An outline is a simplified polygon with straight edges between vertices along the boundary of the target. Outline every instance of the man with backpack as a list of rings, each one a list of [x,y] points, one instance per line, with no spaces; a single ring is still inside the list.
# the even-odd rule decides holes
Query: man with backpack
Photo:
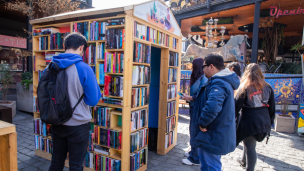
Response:
[[[72,33],[64,38],[65,53],[54,56],[52,62],[44,71],[39,83],[37,91],[39,108],[42,121],[52,125],[52,129],[51,131],[53,143],[53,151],[51,165],[48,171],[58,171],[63,170],[65,161],[68,153],[69,165],[70,170],[77,171],[83,170],[83,163],[87,150],[89,138],[90,125],[89,123],[92,118],[90,110],[90,106],[96,106],[101,96],[100,89],[93,71],[91,67],[82,61],[82,56],[87,47],[87,42],[85,37],[78,33]]]

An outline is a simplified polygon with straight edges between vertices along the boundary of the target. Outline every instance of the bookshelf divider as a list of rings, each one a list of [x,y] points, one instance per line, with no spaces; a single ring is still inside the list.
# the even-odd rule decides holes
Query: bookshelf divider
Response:
[[[92,107],[92,118],[91,122],[92,136],[92,142],[90,142],[89,147],[107,148],[109,153],[102,153],[88,148],[88,155],[107,157],[113,161],[120,160],[120,170],[124,171],[133,170],[140,171],[147,170],[148,155],[142,159],[144,164],[138,165],[131,159],[140,153],[148,153],[148,139],[142,147],[135,149],[131,146],[132,138],[140,132],[143,134],[147,133],[143,139],[148,138],[149,128],[149,107],[151,107],[149,102],[149,91],[151,82],[138,85],[132,85],[133,67],[147,67],[151,75],[151,62],[141,63],[144,61],[133,61],[134,51],[134,43],[140,43],[150,48],[146,55],[153,53],[151,46],[161,49],[161,58],[159,94],[158,121],[158,132],[157,153],[164,155],[173,148],[176,143],[178,112],[178,97],[167,99],[168,85],[176,85],[176,91],[179,90],[179,85],[181,50],[181,35],[180,30],[170,10],[169,11],[173,30],[177,29],[179,36],[159,25],[148,22],[141,18],[135,15],[136,7],[146,4],[159,3],[167,8],[161,0],[156,0],[142,4],[120,8],[107,9],[100,11],[90,11],[74,14],[74,12],[49,17],[30,21],[34,30],[39,29],[52,28],[60,30],[60,33],[73,32],[75,23],[82,23],[87,22],[88,41],[88,45],[96,45],[94,63],[87,61],[88,65],[95,69],[95,76],[99,79],[101,72],[99,66],[103,65],[106,67],[106,53],[114,54],[119,53],[123,54],[122,73],[110,72],[103,72],[104,76],[117,77],[123,77],[122,88],[122,96],[110,94],[102,97],[94,109]],[[64,53],[64,49],[51,49],[50,42],[51,34],[33,36],[33,80],[34,90],[33,95],[34,105],[34,125],[39,122],[40,114],[37,105],[37,87],[43,70],[47,67],[46,54]],[[107,39],[103,40],[91,39],[91,23],[98,22],[106,22],[113,19],[124,19],[124,23],[120,25],[111,25],[105,26],[105,32],[109,29],[124,29],[124,47],[119,49],[106,49]],[[37,134],[35,131],[35,155],[51,160],[51,147],[48,143],[52,143],[51,135]],[[99,135],[96,143],[95,138],[97,133],[95,129],[106,129],[117,133],[121,132],[121,149],[99,143],[100,139]],[[131,113],[138,112],[145,111],[148,118],[146,118],[146,124],[141,127],[131,130]],[[165,148],[166,135],[171,134],[166,132],[167,118],[176,117],[176,125],[174,129],[174,143],[167,148]],[[105,127],[96,122],[96,116],[100,114],[93,110],[97,108],[109,109],[109,125]],[[148,100],[143,102],[138,106],[132,106],[133,89],[141,89],[148,94],[145,96]],[[178,66],[169,66],[169,52],[171,51],[179,54]],[[167,117],[167,102],[175,102],[176,106],[174,116]],[[168,68],[177,69],[176,80],[174,83],[168,82]],[[149,37],[147,27],[154,29],[155,36],[152,41],[146,37]],[[92,167],[91,163],[84,167],[84,171],[91,171],[96,170],[95,160]],[[41,50],[42,44],[41,37],[48,37],[44,43],[48,46],[46,50]],[[147,26],[143,32],[139,30],[135,30],[137,27],[136,23]],[[104,53],[100,54],[98,46],[104,43]],[[98,82],[102,92],[106,88],[107,84]],[[121,103],[116,103],[105,101],[104,98],[109,99],[113,99]],[[137,38],[135,34],[139,33],[143,35]],[[68,167],[68,158],[64,165]],[[97,14],[101,17],[96,19]],[[99,58],[102,54],[104,58]],[[150,9],[147,10],[150,15]]]

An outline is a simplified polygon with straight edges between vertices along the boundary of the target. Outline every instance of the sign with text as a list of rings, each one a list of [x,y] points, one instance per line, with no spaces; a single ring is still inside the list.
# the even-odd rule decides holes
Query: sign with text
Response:
[[[279,16],[283,16],[294,15],[304,14],[304,10],[303,8],[302,10],[300,5],[296,11],[296,9],[290,10],[284,10],[284,11],[275,6],[271,6],[270,9],[270,16],[275,16],[277,19]]]
[[[16,47],[17,48],[27,48],[27,40],[24,38],[11,37],[11,36],[0,35],[0,46]]]
[[[180,37],[181,35],[179,27],[175,19],[170,10],[167,6],[156,0],[156,1],[149,2],[144,4],[138,5],[134,7],[134,16],[135,16],[152,24],[159,27],[164,29]]]

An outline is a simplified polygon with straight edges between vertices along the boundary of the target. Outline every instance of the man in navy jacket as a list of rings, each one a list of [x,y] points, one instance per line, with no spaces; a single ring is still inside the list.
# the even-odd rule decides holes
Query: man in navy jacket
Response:
[[[193,96],[184,95],[184,100],[195,100],[194,110],[193,112],[197,114],[196,124],[197,126],[196,137],[194,141],[194,146],[198,149],[201,165],[201,171],[221,171],[221,155],[225,155],[235,150],[236,144],[235,115],[234,92],[238,87],[240,83],[238,76],[233,72],[225,68],[223,59],[220,55],[210,54],[205,57],[205,61],[203,66],[205,75],[210,80],[200,89],[199,93]]]

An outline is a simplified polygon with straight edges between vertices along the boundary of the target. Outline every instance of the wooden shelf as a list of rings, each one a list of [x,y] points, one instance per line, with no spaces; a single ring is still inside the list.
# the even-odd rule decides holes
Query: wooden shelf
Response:
[[[178,69],[178,66],[169,66],[169,68],[174,68]]]
[[[119,154],[109,155],[108,155],[94,151],[93,152],[93,153],[102,155],[108,157],[118,160],[121,160],[121,158]],[[96,145],[98,145],[97,143]]]
[[[147,147],[147,145],[131,153],[132,154],[137,152]]]
[[[142,129],[148,128],[147,124],[146,126],[143,127],[135,130],[130,133],[132,133],[136,132]]]
[[[169,85],[172,84],[177,84],[177,82],[172,82],[168,83]]]
[[[107,28],[105,29],[116,28],[124,28],[126,26],[124,25],[109,25],[105,27]]]
[[[142,164],[142,168],[141,166],[138,170],[135,171],[146,171],[147,169],[147,164],[143,165]]]
[[[90,42],[90,44],[95,43],[102,43],[106,41],[104,40],[95,40],[93,41],[87,41],[88,45]]]
[[[175,98],[170,99],[166,100],[169,102],[174,101],[176,100],[176,96]]]
[[[177,49],[169,48],[169,52],[170,51],[174,52],[179,53],[179,51]]]
[[[166,135],[170,133],[176,129],[176,126],[175,128],[168,132],[166,132]]]
[[[150,105],[145,105],[143,106],[132,108],[131,107],[131,111],[134,111],[146,108],[150,107],[148,106]]]
[[[50,36],[50,34],[47,34],[43,35],[39,35],[33,36],[33,38],[37,38],[42,37]]]
[[[150,66],[150,64],[146,63],[133,62],[133,65],[137,65],[146,66]]]
[[[109,75],[119,75],[123,76],[123,73],[108,73],[108,72],[104,74]]]
[[[105,49],[106,52],[111,52],[120,51],[124,51],[124,49]]]
[[[104,97],[112,98],[123,99],[123,97],[113,96],[108,95],[104,95]]]
[[[47,51],[45,50],[35,50],[32,52],[37,53],[42,53]]]
[[[120,131],[121,132],[122,131],[122,127],[120,126],[117,126],[109,128],[113,130]]]
[[[33,84],[33,87],[38,87],[38,84]]]
[[[122,105],[118,105],[106,103],[100,103],[100,102],[96,105],[99,106],[111,107],[116,108],[122,108],[123,106]]]
[[[151,43],[151,46],[159,48],[162,48],[169,49],[169,47],[166,47],[166,46],[154,43]]]
[[[122,115],[122,112],[118,111],[114,111],[116,110],[112,111],[109,113],[116,115]]]
[[[47,50],[47,52],[65,52],[65,49],[55,49],[53,50]]]
[[[145,84],[141,85],[132,85],[132,87],[149,87],[151,85],[149,84]]]
[[[35,135],[41,136],[48,139],[52,139],[51,136],[44,136],[39,134],[35,134],[34,132],[34,136]]]
[[[99,84],[99,86],[104,86],[104,84]]]
[[[118,151],[122,151],[111,147],[106,146],[95,143],[92,144],[100,146],[102,147],[114,149]]]
[[[175,114],[167,117],[166,118],[166,119],[170,118],[174,116],[175,116]]]
[[[95,64],[89,64],[89,66],[95,66]]]
[[[102,59],[97,59],[98,62],[104,62],[104,60]]]
[[[151,46],[151,42],[141,39],[135,37],[134,36],[133,41],[144,44]]]

